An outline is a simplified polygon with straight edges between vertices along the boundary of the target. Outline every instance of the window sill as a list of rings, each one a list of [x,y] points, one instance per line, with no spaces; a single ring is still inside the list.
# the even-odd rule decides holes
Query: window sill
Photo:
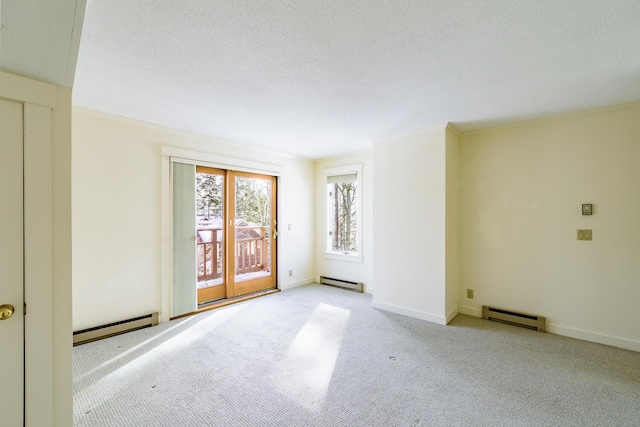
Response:
[[[333,252],[325,252],[323,255],[324,259],[326,259],[356,263],[362,263],[363,259],[361,255],[344,254]]]

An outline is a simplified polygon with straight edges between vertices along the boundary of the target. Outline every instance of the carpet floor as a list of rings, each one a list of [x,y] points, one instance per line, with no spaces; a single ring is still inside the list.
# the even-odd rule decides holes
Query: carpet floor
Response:
[[[74,347],[74,424],[78,426],[480,426],[640,426],[640,353],[538,332],[462,315],[458,316],[446,327],[370,308],[372,296],[320,285],[308,285],[88,344]]]

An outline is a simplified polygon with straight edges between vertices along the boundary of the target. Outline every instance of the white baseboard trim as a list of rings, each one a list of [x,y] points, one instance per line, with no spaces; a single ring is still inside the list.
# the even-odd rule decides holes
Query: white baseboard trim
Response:
[[[546,328],[547,332],[559,335],[582,340],[616,347],[634,351],[640,352],[640,342],[631,340],[624,338],[603,334],[596,333],[579,329],[553,324],[547,323]]]
[[[313,283],[317,282],[316,281],[312,276],[311,278],[307,278],[296,281],[280,284],[279,289],[282,291],[288,290],[297,287]]]
[[[481,318],[482,316],[482,310],[483,309],[479,308],[464,306],[459,306],[458,311],[461,314],[472,316]]]
[[[372,301],[372,307],[382,310],[418,319],[423,320],[442,325],[446,325],[447,321],[446,317],[424,312],[390,304],[380,302],[376,301]]]
[[[448,324],[457,316],[459,312],[457,308],[456,307],[448,316],[447,314],[446,320],[446,324]]]
[[[546,332],[571,338],[612,346],[629,350],[640,352],[640,342],[614,336],[568,327],[547,322],[546,327]],[[482,309],[468,306],[459,306],[458,311],[461,314],[482,318]]]

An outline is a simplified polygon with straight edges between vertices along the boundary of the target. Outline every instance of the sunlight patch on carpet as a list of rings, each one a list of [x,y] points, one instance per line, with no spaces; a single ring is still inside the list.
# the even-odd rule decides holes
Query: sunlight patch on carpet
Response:
[[[94,407],[98,407],[111,398],[135,383],[148,365],[153,365],[173,352],[182,351],[202,338],[217,327],[237,314],[248,305],[246,304],[237,304],[232,306],[214,311],[201,320],[197,316],[197,323],[192,324],[188,328],[155,347],[143,353],[138,357],[105,376],[86,388],[77,393],[78,399],[85,399],[92,402]],[[136,347],[142,351],[141,344]]]
[[[150,338],[110,359],[82,374],[75,377],[73,381],[81,381],[99,371],[105,369],[138,350],[153,343],[176,328],[183,326],[188,322],[193,320],[196,317],[192,316],[180,320],[173,326],[155,335]]]
[[[287,351],[284,360],[279,364],[273,379],[276,390],[285,396],[311,411],[318,412],[323,406],[343,339],[351,311],[327,304],[320,303],[309,320],[305,324],[299,332]]]

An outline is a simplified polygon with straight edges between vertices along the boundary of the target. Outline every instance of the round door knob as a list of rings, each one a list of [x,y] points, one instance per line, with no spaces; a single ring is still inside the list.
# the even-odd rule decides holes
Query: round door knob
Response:
[[[11,317],[15,311],[14,306],[13,306],[9,304],[2,304],[4,305],[0,305],[0,320],[5,320]]]

